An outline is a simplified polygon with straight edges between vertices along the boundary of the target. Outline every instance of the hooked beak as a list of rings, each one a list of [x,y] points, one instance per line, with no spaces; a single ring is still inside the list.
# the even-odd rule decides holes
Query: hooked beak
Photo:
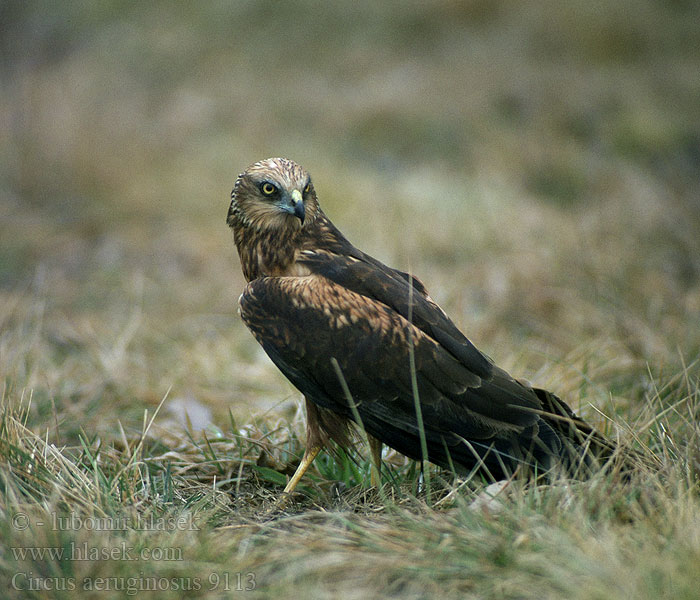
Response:
[[[302,225],[303,225],[305,218],[305,207],[303,201],[302,195],[300,191],[295,189],[291,192],[290,197],[290,202],[288,211],[299,219]]]

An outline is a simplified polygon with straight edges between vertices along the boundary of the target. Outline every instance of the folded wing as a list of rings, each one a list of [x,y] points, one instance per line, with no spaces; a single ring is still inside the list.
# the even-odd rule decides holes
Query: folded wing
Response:
[[[424,292],[412,294],[414,322],[408,322],[408,300],[400,297],[409,287],[406,279],[371,277],[373,270],[368,268],[364,278],[341,273],[336,264],[336,282],[329,277],[330,267],[308,277],[261,278],[250,282],[240,299],[241,316],[272,360],[302,393],[318,405],[354,419],[331,359],[336,359],[367,431],[412,458],[421,458],[411,368],[415,368],[415,379],[431,461],[446,465],[456,462],[468,470],[480,461],[493,460],[492,469],[497,469],[529,445],[540,445],[543,452],[559,451],[557,437],[536,413],[543,406],[532,389],[521,385],[479,353]],[[353,290],[345,286],[352,277],[362,282]]]

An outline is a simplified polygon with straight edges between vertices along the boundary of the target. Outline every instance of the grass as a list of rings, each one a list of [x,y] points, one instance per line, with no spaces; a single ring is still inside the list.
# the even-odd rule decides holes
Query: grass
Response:
[[[354,8],[318,7],[303,0],[296,3],[204,3],[176,9],[161,1],[128,8],[117,2],[62,5],[41,1],[4,4],[0,102],[0,525],[3,592],[6,597],[64,598],[77,592],[107,598],[161,586],[154,596],[219,598],[229,596],[547,598],[695,598],[700,558],[698,412],[700,281],[700,160],[700,57],[692,2],[609,2],[588,10],[577,2],[488,2],[354,3]],[[386,453],[382,489],[370,490],[367,449],[321,454],[286,512],[268,513],[303,452],[303,418],[298,395],[266,358],[235,314],[243,280],[224,217],[235,175],[254,159],[286,154],[310,168],[325,211],[356,245],[385,262],[416,274],[471,339],[510,372],[556,392],[608,436],[657,458],[658,468],[641,468],[626,485],[604,472],[585,482],[530,486],[513,481],[492,502],[484,496],[485,481],[460,482],[431,466],[429,500],[417,464]]]
[[[368,489],[369,459],[350,460],[345,454],[320,456],[293,509],[285,513],[268,512],[285,482],[281,474],[299,452],[299,421],[268,429],[268,420],[236,431],[235,424],[215,434],[165,436],[157,429],[157,414],[145,415],[140,434],[105,445],[100,439],[79,436],[79,445],[59,447],[27,428],[30,400],[16,399],[6,389],[2,419],[2,450],[7,469],[3,477],[3,538],[8,544],[0,564],[4,577],[38,597],[63,597],[35,588],[67,585],[112,587],[109,596],[120,597],[122,590],[157,585],[162,589],[189,586],[195,597],[219,597],[224,590],[254,584],[259,594],[272,597],[294,590],[312,597],[384,595],[424,596],[438,593],[453,597],[693,598],[697,592],[694,566],[699,558],[697,432],[698,393],[689,398],[674,382],[649,400],[667,407],[647,406],[653,420],[631,425],[637,443],[659,458],[659,469],[640,469],[626,486],[610,474],[600,474],[587,481],[534,486],[513,482],[482,510],[472,504],[484,486],[477,481],[458,484],[436,471],[442,499],[429,503],[415,487],[417,471],[406,463],[395,465],[381,491]],[[101,553],[96,560],[81,560],[88,551]],[[662,393],[678,394],[664,403]],[[64,553],[62,558],[48,555],[51,551]]]

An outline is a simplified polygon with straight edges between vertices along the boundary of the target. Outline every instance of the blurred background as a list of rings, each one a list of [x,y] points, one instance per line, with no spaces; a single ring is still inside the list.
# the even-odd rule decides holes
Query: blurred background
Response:
[[[183,406],[197,423],[220,422],[230,409],[239,420],[255,414],[290,415],[299,396],[262,353],[235,313],[244,282],[225,217],[235,177],[250,163],[269,156],[288,156],[310,170],[324,211],[354,244],[387,263],[414,272],[476,344],[512,373],[552,387],[576,407],[592,403],[609,411],[634,404],[678,373],[694,376],[700,341],[700,6],[696,0],[575,1],[437,0],[335,3],[252,1],[165,2],[5,0],[0,4],[0,367],[5,397],[32,396],[32,420],[42,426],[113,433],[117,419],[133,425],[170,390],[169,418],[180,419]]]

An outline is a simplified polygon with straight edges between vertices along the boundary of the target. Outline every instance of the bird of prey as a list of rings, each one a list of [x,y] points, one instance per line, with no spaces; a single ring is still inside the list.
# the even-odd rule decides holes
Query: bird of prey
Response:
[[[578,417],[555,395],[517,380],[496,365],[470,342],[431,297],[417,277],[389,267],[353,246],[322,211],[309,173],[290,159],[272,158],[254,163],[236,179],[228,215],[247,285],[239,301],[241,317],[273,362],[305,397],[307,417],[306,453],[284,491],[291,492],[329,438],[347,447],[352,421],[366,431],[373,459],[372,482],[377,482],[383,443],[412,459],[428,461],[464,474],[479,471],[494,481],[518,472],[543,473],[558,466],[570,474],[612,450],[612,444]]]

